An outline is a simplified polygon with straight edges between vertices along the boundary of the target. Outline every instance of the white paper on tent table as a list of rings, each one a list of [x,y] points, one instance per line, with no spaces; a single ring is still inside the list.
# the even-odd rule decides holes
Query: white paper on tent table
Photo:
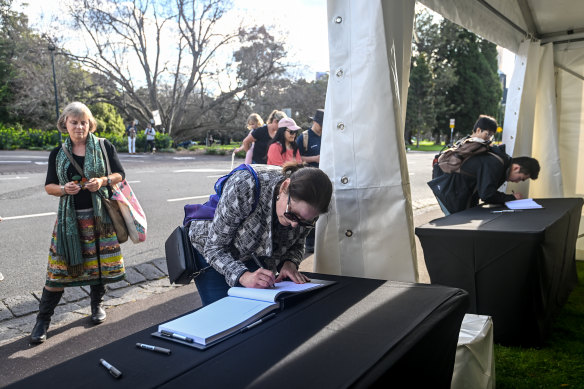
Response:
[[[536,209],[543,208],[543,206],[539,204],[529,197],[528,199],[522,199],[511,201],[505,202],[505,205],[510,209],[518,210],[531,209]]]

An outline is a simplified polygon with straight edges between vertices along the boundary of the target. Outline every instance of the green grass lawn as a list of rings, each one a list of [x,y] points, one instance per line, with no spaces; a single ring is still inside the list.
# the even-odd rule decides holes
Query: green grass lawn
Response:
[[[406,149],[418,151],[435,151],[437,152],[441,150],[444,146],[444,144],[440,145],[436,145],[433,141],[420,141],[419,146],[420,147],[416,147],[416,143],[415,143],[411,145],[406,145]]]
[[[568,301],[554,322],[551,335],[546,345],[540,349],[533,349],[495,345],[496,385],[498,389],[513,388],[584,388],[584,262],[578,260],[577,264],[579,283],[571,294]]]

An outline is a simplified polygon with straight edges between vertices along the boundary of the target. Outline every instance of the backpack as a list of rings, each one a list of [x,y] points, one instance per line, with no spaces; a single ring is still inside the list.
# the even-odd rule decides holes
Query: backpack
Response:
[[[241,164],[226,175],[217,180],[214,186],[215,194],[210,195],[209,200],[203,204],[188,204],[184,206],[185,217],[183,221],[183,224],[187,230],[190,224],[193,220],[213,220],[217,205],[222,194],[223,187],[228,179],[237,171],[242,170],[246,170],[250,172],[254,178],[255,182],[254,205],[253,203],[252,213],[255,209],[259,201],[260,189],[260,183],[256,171],[249,165],[245,164]]]
[[[443,151],[436,155],[433,161],[433,169],[432,178],[435,178],[445,173],[461,173],[461,168],[465,161],[469,158],[473,156],[488,153],[494,156],[502,162],[503,162],[501,158],[490,150],[490,141],[486,141],[479,138],[468,138],[456,143],[456,144],[451,147]]]

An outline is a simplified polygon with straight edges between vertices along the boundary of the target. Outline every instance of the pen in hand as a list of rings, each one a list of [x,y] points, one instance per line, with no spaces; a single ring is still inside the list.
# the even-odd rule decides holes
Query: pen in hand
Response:
[[[254,261],[259,268],[265,269],[265,268],[257,257],[254,253],[251,253],[251,256]]]
[[[253,253],[251,253],[251,256],[254,261],[259,268],[264,269],[266,269],[265,268],[257,256]],[[273,285],[269,287],[274,287],[274,285]]]

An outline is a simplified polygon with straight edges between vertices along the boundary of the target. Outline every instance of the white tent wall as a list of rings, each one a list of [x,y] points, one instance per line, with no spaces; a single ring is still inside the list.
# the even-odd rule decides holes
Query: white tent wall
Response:
[[[532,151],[533,133],[538,78],[539,74],[539,64],[541,56],[541,49],[539,43],[528,40],[524,40],[520,45],[515,61],[515,70],[509,85],[502,142],[506,145],[506,153],[512,156],[531,156]],[[513,189],[525,196],[529,193],[529,181],[519,184],[509,184],[508,192]]]
[[[564,197],[584,197],[584,79],[584,43],[578,44],[568,44],[556,45],[554,52],[556,68],[557,108],[559,128],[559,146],[563,181]],[[576,255],[577,259],[584,260],[584,237],[580,237],[577,242],[577,250]],[[580,235],[584,234],[584,216],[580,221]],[[572,74],[564,69],[568,69],[577,74]]]
[[[559,134],[556,101],[555,71],[554,64],[553,44],[550,43],[542,46],[536,95],[535,116],[533,130],[533,143],[531,156],[539,161],[541,168],[541,174],[537,180],[530,180],[529,195],[534,198],[556,198],[564,196],[559,147]]]
[[[386,0],[328,0],[328,17],[330,72],[326,101],[320,166],[333,181],[334,195],[329,213],[318,222],[314,268],[317,272],[404,281],[417,281],[416,256],[409,178],[403,137],[415,0]]]

